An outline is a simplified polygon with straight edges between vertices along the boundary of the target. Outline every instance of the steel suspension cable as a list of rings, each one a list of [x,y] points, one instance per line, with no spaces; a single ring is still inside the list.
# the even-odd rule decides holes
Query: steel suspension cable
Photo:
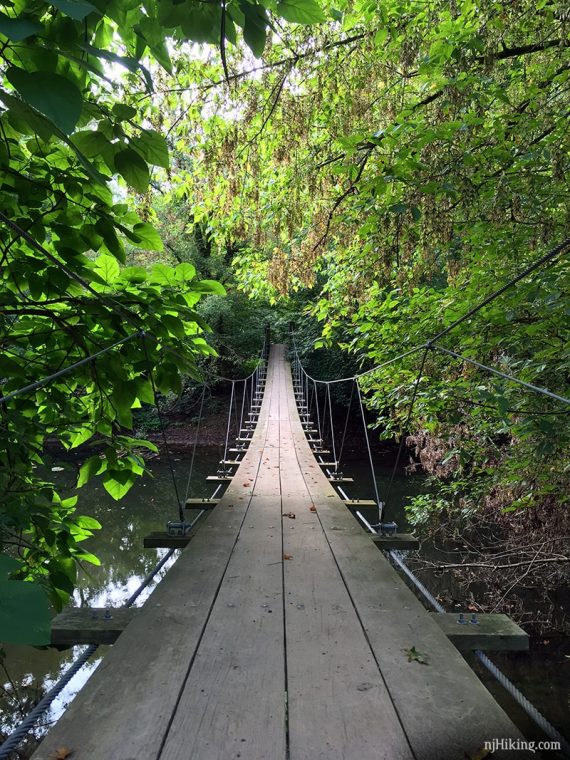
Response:
[[[227,459],[230,429],[231,424],[232,412],[235,390],[235,381],[232,381],[231,390],[230,403],[227,426],[225,441],[224,454],[223,458],[225,462]],[[225,464],[224,466],[224,472],[225,470]]]
[[[449,355],[459,360],[470,364],[478,368],[493,374],[509,381],[513,382],[533,391],[570,405],[570,399],[554,393],[548,390],[522,380],[515,376],[496,369],[478,362],[455,352],[436,345],[430,345],[430,348]]]
[[[384,506],[380,499],[372,454],[366,421],[362,396],[358,379],[354,381],[356,384],[362,419],[365,439],[370,466],[375,496],[378,507],[378,519],[380,523],[382,520]]]
[[[77,368],[93,361],[99,357],[137,337],[141,337],[144,334],[141,330],[118,341],[107,347],[76,362],[44,378],[9,393],[4,396],[0,397],[0,404],[8,401],[22,394],[36,390],[58,378]]]
[[[157,412],[161,434],[165,448],[168,464],[176,499],[179,519],[181,523],[185,523],[184,514],[184,506],[181,501],[172,458],[166,435],[163,417],[158,398],[157,390],[154,378],[154,375],[146,341],[146,334],[141,337],[145,357],[148,367],[149,377],[155,401],[155,405]]]
[[[317,418],[317,422],[318,435],[321,441],[323,437],[322,433],[320,413],[319,409],[318,388],[317,383],[313,381],[315,401],[316,410]]]
[[[198,442],[198,438],[201,424],[204,405],[207,386],[204,383],[199,410],[198,419],[193,446],[189,470],[186,485],[184,502],[188,502],[190,488],[193,472],[195,458]]]
[[[330,391],[330,385],[326,384],[326,391],[330,418],[331,436],[333,453],[334,469],[336,473],[338,470],[338,462],[336,454],[336,449],[334,427],[333,422],[332,405]]]
[[[386,504],[388,504],[391,494],[394,480],[401,457],[404,445],[405,437],[405,432],[408,428],[417,396],[429,350],[427,346],[424,351],[419,369],[414,382],[413,390],[406,417],[404,424],[401,429],[401,434],[396,459],[393,466],[386,492]]]
[[[351,410],[354,393],[354,385],[358,382],[353,380],[351,387],[351,391],[344,428],[342,437],[340,450],[339,455],[339,464],[342,460],[342,458],[344,447],[348,426],[349,419]]]

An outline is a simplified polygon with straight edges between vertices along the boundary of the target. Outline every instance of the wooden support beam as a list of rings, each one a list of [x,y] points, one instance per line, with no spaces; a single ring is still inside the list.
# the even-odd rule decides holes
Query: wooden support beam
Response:
[[[137,612],[137,608],[66,608],[51,621],[51,645],[55,647],[65,647],[77,645],[97,644],[104,645],[113,644],[133,618]]]
[[[331,476],[327,476],[327,479],[332,483],[339,482],[337,483],[350,482],[354,482],[354,478],[350,477],[345,477],[343,476],[339,477]]]
[[[402,550],[414,550],[419,548],[419,540],[412,534],[403,534],[397,533],[390,536],[377,535],[371,536],[373,542],[380,548],[386,551],[395,549]]]
[[[229,452],[234,453],[244,453],[244,455],[247,451],[247,447],[232,447],[228,449]]]
[[[320,466],[325,467],[335,467],[336,463],[334,462],[322,462],[317,460],[317,462]]]
[[[241,460],[220,460],[219,464],[226,466],[238,466],[241,462]]]
[[[220,499],[214,498],[188,498],[185,505],[187,509],[195,509],[199,508],[204,509],[212,509],[219,503]]]
[[[477,624],[470,623],[473,613],[469,612],[463,613],[464,624],[458,622],[461,614],[456,612],[453,613],[430,613],[452,643],[461,651],[481,650],[486,651],[527,651],[529,647],[529,635],[505,614],[488,613],[476,615]]]
[[[343,500],[345,505],[350,508],[369,507],[377,507],[377,502],[373,500],[361,499],[349,499],[347,500]]]
[[[233,476],[228,475],[222,476],[216,475],[206,476],[206,481],[219,482],[228,482],[232,480]]]
[[[236,438],[236,441],[241,442],[251,442],[252,438],[253,437],[246,437],[240,436]]]
[[[143,542],[144,548],[175,548],[182,549],[187,546],[191,538],[190,534],[183,536],[178,536],[172,535],[165,531],[155,531],[144,537]]]

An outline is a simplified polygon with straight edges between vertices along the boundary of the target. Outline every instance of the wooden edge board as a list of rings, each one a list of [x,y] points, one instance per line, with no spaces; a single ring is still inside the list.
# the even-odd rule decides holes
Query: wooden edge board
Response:
[[[172,535],[165,531],[155,531],[144,537],[143,542],[144,548],[175,548],[182,549],[187,546],[191,539],[191,535],[179,536]]]
[[[380,548],[387,551],[392,549],[411,550],[418,549],[420,545],[419,540],[412,534],[401,534],[397,533],[389,536],[379,535],[371,536],[371,540]]]
[[[494,613],[476,614],[477,624],[471,623],[472,613],[468,612],[463,613],[465,623],[459,623],[460,612],[451,613],[430,613],[451,642],[456,646],[459,651],[471,651],[476,649],[486,651],[527,651],[529,647],[529,635],[521,628],[507,615]]]
[[[347,499],[343,500],[344,504],[348,507],[352,508],[367,507],[377,507],[377,502],[373,500],[361,499]]]
[[[131,621],[137,612],[137,608],[66,608],[51,621],[51,645],[55,647],[64,647],[91,644],[106,645],[113,644]]]
[[[206,509],[211,509],[219,503],[220,499],[200,498],[190,498],[186,500],[185,505],[187,509],[193,509],[197,508]]]

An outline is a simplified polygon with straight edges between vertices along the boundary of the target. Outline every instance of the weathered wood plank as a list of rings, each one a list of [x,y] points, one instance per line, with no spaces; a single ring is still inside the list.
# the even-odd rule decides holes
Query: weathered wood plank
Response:
[[[286,752],[285,719],[285,684],[280,483],[274,473],[279,466],[279,398],[270,393],[267,425],[263,447],[263,466],[255,482],[255,490],[240,533],[187,680],[159,760],[224,760],[241,756],[250,760],[284,760]]]
[[[476,615],[477,624],[470,623],[473,614],[469,612],[463,613],[464,623],[460,623],[460,613],[431,613],[432,617],[441,628],[450,641],[461,651],[471,651],[477,649],[487,651],[527,651],[529,647],[529,639],[528,634],[506,615],[489,613]]]
[[[379,535],[371,536],[371,540],[375,543],[377,547],[385,551],[396,549],[401,550],[415,550],[419,548],[420,544],[419,540],[412,534],[403,534],[397,533],[392,535]]]
[[[89,681],[33,755],[33,760],[51,760],[61,746],[73,749],[73,760],[155,760],[158,756],[179,697],[241,529],[251,497],[240,483],[251,482],[253,486],[262,462],[262,449],[255,443],[262,443],[263,415],[259,433],[254,434],[253,443],[238,470],[239,478],[236,485],[231,484],[215,510],[210,514],[194,537],[191,549],[185,550],[104,659]]]
[[[522,738],[518,730],[494,700],[419,601],[373,543],[348,510],[339,509],[337,501],[342,503],[320,468],[316,468],[313,454],[309,448],[301,425],[292,419],[291,430],[297,452],[297,457],[311,498],[343,579],[364,628],[394,705],[408,737],[416,760],[440,760],[474,755],[490,736]],[[425,654],[429,664],[423,665],[409,660],[405,653],[413,647]],[[510,753],[498,751],[494,756],[507,760]],[[531,758],[531,753],[520,752],[520,758]],[[293,404],[293,389],[290,385],[290,397]]]
[[[212,509],[220,502],[220,498],[204,498],[195,497],[186,499],[186,509],[194,509],[198,508],[205,509]]]
[[[154,531],[143,538],[143,544],[144,548],[168,548],[183,549],[188,545],[192,537],[191,535],[178,536],[170,534],[166,531]]]
[[[348,500],[342,499],[343,503],[348,507],[352,508],[367,507],[373,507],[377,506],[377,502],[373,500],[363,499],[346,499]]]
[[[51,646],[58,647],[91,644],[107,645],[114,644],[120,635],[138,612],[137,608],[66,608],[51,621]]]
[[[318,519],[318,515],[310,510],[311,498],[298,466],[290,429],[289,416],[293,416],[291,408],[281,427],[281,468],[283,513],[296,513],[296,520],[283,520],[283,550],[291,558],[284,563],[289,725],[289,748],[291,760],[338,760],[353,759],[404,760],[413,758],[405,733],[400,723]],[[280,390],[287,402],[286,388]]]

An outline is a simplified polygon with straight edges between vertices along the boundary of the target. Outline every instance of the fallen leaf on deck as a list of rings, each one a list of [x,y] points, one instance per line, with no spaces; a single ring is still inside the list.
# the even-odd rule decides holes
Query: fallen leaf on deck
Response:
[[[61,747],[56,749],[54,753],[51,757],[55,760],[66,760],[66,758],[70,757],[73,751],[67,747]]]
[[[317,508],[313,505],[311,506],[309,507],[311,508],[309,508],[311,512],[317,512]]]
[[[290,560],[294,557],[293,556],[289,554],[283,553],[282,559],[285,560]]]
[[[416,650],[415,646],[413,646],[408,650],[403,650],[407,656],[409,662],[417,662],[421,664],[428,665],[427,656]]]
[[[296,517],[295,513],[291,512],[287,512],[289,513],[283,513],[282,517],[287,517],[291,519],[296,519]]]
[[[251,484],[249,483],[245,482],[247,483],[243,483],[244,488],[245,487],[247,487]]]
[[[465,752],[463,757],[467,760],[484,760],[493,756],[491,750],[483,747],[476,751],[474,755],[470,755]]]

